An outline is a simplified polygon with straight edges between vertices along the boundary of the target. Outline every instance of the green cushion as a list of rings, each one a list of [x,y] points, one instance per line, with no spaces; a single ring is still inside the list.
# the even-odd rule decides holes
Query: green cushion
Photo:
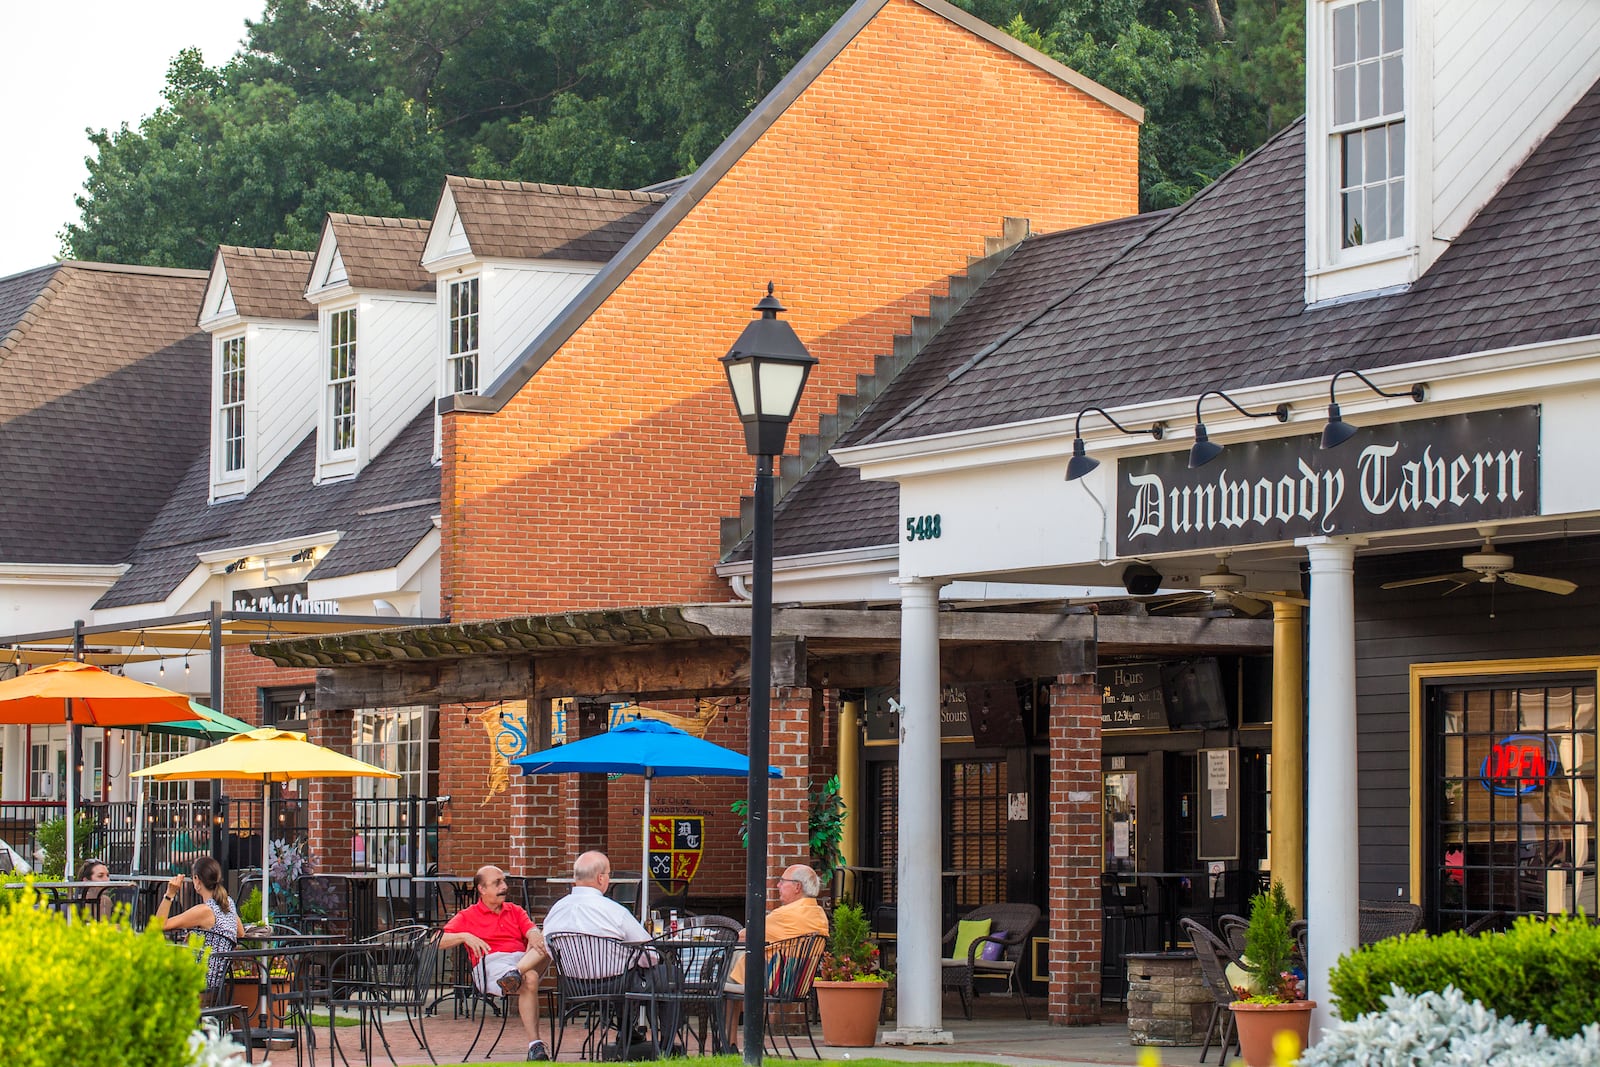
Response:
[[[955,960],[965,961],[973,942],[990,936],[992,920],[984,919],[982,920],[961,920],[958,925],[952,956]]]

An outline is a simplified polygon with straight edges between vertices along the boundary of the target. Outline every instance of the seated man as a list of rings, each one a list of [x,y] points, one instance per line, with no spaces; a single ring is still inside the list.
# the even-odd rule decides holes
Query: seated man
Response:
[[[779,904],[768,913],[765,923],[765,941],[767,945],[807,934],[829,935],[829,919],[816,900],[821,888],[820,878],[812,868],[802,863],[788,867],[778,881]],[[745,953],[741,951],[731,968],[725,989],[732,999],[728,1002],[725,1029],[731,1043],[741,1008],[738,998],[744,994]],[[741,930],[738,937],[742,943],[745,939],[745,931]]]
[[[547,934],[575,933],[606,937],[630,944],[645,944],[651,936],[626,907],[605,895],[610,883],[610,863],[605,853],[590,851],[581,855],[574,864],[573,875],[574,884],[570,893],[553,904],[546,917],[545,930]],[[638,954],[632,973],[570,974],[573,978],[594,979],[617,978],[619,991],[667,990],[673,987],[672,977],[655,952],[645,951]],[[656,1045],[662,1051],[669,1050],[678,1027],[678,1012],[669,1002],[657,1015]]]
[[[456,914],[446,925],[439,945],[445,950],[460,945],[466,947],[473,966],[474,982],[482,993],[511,996],[527,985],[528,995],[518,997],[519,1013],[528,1043],[526,1060],[539,1061],[550,1059],[544,1043],[538,1037],[538,983],[552,961],[541,932],[520,906],[506,902],[507,887],[503,871],[488,864],[477,871],[474,882],[480,901]]]

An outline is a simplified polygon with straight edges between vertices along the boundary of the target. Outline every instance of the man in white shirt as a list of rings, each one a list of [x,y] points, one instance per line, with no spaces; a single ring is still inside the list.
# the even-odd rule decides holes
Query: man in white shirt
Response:
[[[643,944],[651,940],[649,933],[626,907],[605,895],[610,883],[610,863],[606,854],[594,850],[581,855],[574,864],[572,892],[552,905],[542,926],[546,937],[569,933],[593,935],[631,944]],[[619,978],[619,986],[630,991],[665,991],[675,986],[674,975],[662,973],[669,968],[656,966],[660,957],[648,950],[636,954],[619,949],[608,957],[604,952],[583,961],[562,960],[563,972],[574,978],[593,979]],[[664,1001],[658,1016],[657,1048],[667,1051],[677,1030],[678,1014],[676,1005]],[[629,957],[633,960],[632,974],[624,975]]]

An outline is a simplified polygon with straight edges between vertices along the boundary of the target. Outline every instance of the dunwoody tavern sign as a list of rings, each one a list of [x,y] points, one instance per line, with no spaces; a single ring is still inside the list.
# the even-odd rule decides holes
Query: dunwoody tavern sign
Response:
[[[1365,427],[1338,448],[1322,451],[1318,435],[1230,444],[1220,459],[1191,471],[1184,451],[1118,461],[1118,553],[1124,555],[1227,548],[1310,537],[1494,521],[1539,514],[1539,406],[1530,406]]]

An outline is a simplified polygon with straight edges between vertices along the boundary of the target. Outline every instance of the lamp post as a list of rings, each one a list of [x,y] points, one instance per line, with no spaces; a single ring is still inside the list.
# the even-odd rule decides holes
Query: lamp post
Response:
[[[761,316],[748,324],[726,356],[721,357],[735,405],[745,430],[747,452],[756,458],[754,552],[753,561],[747,799],[748,835],[745,908],[748,951],[744,997],[743,1061],[751,1067],[760,1067],[763,1047],[765,908],[767,893],[768,796],[771,626],[771,587],[773,564],[773,458],[783,453],[787,431],[812,366],[816,363],[789,324],[776,318],[784,309],[774,296],[770,281],[765,296],[754,308]]]

